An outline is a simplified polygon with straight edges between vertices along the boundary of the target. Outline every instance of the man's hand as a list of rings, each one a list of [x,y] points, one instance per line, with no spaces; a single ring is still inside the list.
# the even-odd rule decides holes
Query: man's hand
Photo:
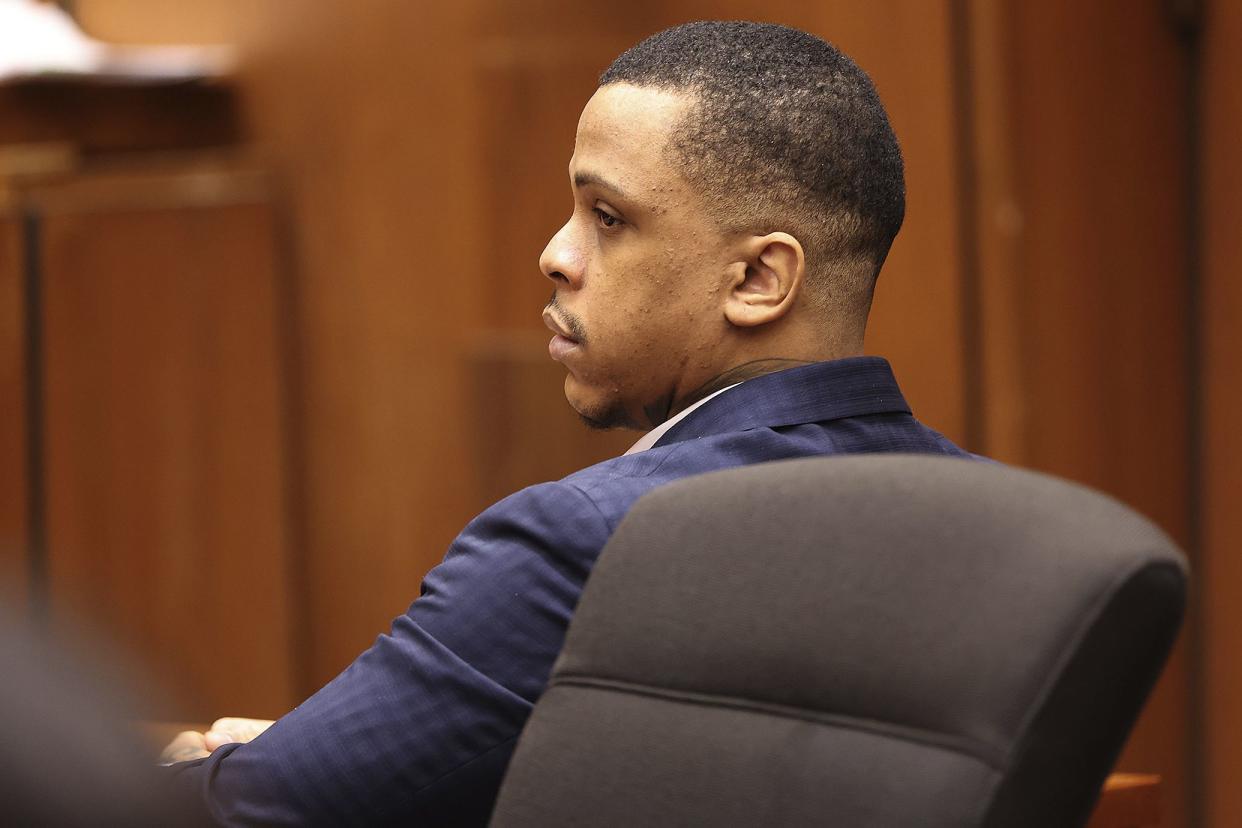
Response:
[[[234,743],[246,743],[252,740],[271,726],[275,721],[255,719],[230,717],[216,720],[211,726],[210,730],[204,734],[205,747],[210,752],[225,744]]]
[[[182,731],[162,751],[159,761],[166,764],[189,761],[207,756],[211,752],[206,748],[204,734],[194,731]]]
[[[233,743],[245,743],[251,741],[275,722],[268,720],[228,717],[216,720],[207,732],[186,731],[179,733],[161,754],[160,761],[164,763],[184,762],[205,757],[222,745]]]

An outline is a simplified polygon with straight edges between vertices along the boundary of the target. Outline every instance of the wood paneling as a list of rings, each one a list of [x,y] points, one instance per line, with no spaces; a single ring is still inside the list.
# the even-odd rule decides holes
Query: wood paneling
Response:
[[[584,427],[563,399],[564,368],[548,358],[546,331],[539,315],[551,292],[551,284],[538,270],[538,258],[547,240],[566,219],[572,204],[567,172],[579,112],[596,87],[598,75],[612,57],[644,35],[647,25],[642,13],[626,19],[626,30],[617,30],[598,9],[549,2],[523,9],[508,2],[487,3],[472,45],[476,94],[480,103],[480,204],[503,215],[480,239],[484,251],[479,314],[475,320],[477,336],[470,350],[473,435],[471,455],[479,509],[531,483],[557,478],[624,451],[638,436],[630,431],[593,432]]]
[[[1204,827],[1228,828],[1242,823],[1242,737],[1242,567],[1242,511],[1237,504],[1242,491],[1242,328],[1242,239],[1238,220],[1242,212],[1242,88],[1237,81],[1242,75],[1242,5],[1219,1],[1209,4],[1203,51],[1201,102],[1202,116],[1201,146],[1202,286],[1200,347],[1202,359],[1202,501],[1200,505],[1202,548],[1199,577],[1204,635],[1204,707],[1202,717],[1204,756]]]
[[[359,15],[353,4],[290,4],[272,25],[294,27],[252,66],[251,113],[256,133],[269,145],[288,186],[294,221],[305,368],[301,403],[306,425],[307,558],[310,584],[311,690],[348,664],[416,597],[421,576],[441,559],[448,544],[475,511],[468,350],[478,335],[478,317],[491,280],[505,276],[482,259],[483,240],[519,206],[479,204],[478,110],[466,33],[468,5],[380,2]]]
[[[298,552],[307,567],[309,663],[307,694],[348,664],[417,594],[420,580],[475,511],[469,352],[489,284],[510,274],[484,264],[485,241],[518,205],[479,205],[479,121],[470,30],[474,4],[429,4],[382,0],[366,4],[231,0],[206,6],[123,1],[79,4],[83,21],[94,33],[129,41],[231,41],[239,44],[242,61],[240,82],[250,131],[278,169],[291,214],[303,370],[298,382],[305,437],[305,547]],[[528,278],[541,280],[531,261]]]
[[[470,360],[476,404],[472,407],[476,438],[471,457],[479,501],[490,504],[528,485],[565,476],[580,467],[614,457],[626,451],[638,437],[633,432],[616,430],[600,432],[585,429],[563,398],[564,369],[547,357],[547,336],[539,333],[494,335],[481,340]],[[538,442],[529,438],[534,433],[546,438]]]
[[[545,331],[539,313],[551,294],[552,285],[538,270],[538,258],[548,239],[567,219],[573,203],[567,172],[579,113],[596,88],[598,75],[608,63],[608,56],[627,47],[626,36],[606,35],[603,23],[593,23],[580,40],[568,48],[544,49],[545,34],[522,37],[511,33],[486,33],[475,48],[475,63],[480,100],[487,102],[481,111],[482,204],[493,205],[506,216],[481,239],[490,266],[482,296],[484,316],[478,321],[492,330]],[[546,342],[530,355],[546,355]]]
[[[1049,471],[1105,490],[1148,515],[1185,546],[1190,535],[1187,280],[1186,216],[1189,174],[1185,113],[1188,63],[1175,30],[1159,4],[1135,5],[1118,1],[1087,4],[1006,4],[1002,14],[990,4],[972,4],[979,36],[996,38],[992,47],[974,46],[977,73],[1004,72],[1001,78],[977,76],[975,86],[976,119],[1012,119],[1000,126],[980,120],[975,137],[983,349],[984,450],[1000,459]],[[1189,811],[1189,674],[1185,646],[1177,649],[1118,767],[1163,775],[1166,825],[1185,826]]]
[[[960,53],[955,57],[962,70],[958,95],[964,95],[962,140],[966,147],[964,176],[969,180],[961,206],[969,224],[962,234],[972,241],[967,262],[976,302],[972,346],[977,374],[972,403],[979,449],[996,458],[1022,464],[1026,457],[1030,402],[1024,369],[1023,282],[1024,272],[1023,201],[1018,182],[1021,162],[1015,137],[1017,100],[1012,23],[1008,5],[988,0],[969,0],[959,6]]]
[[[0,203],[0,603],[25,602],[29,574],[27,520],[26,392],[24,307],[25,298],[20,216],[16,210]]]
[[[232,145],[238,140],[234,95],[229,87],[220,84],[192,83],[141,85],[130,82],[103,82],[83,83],[63,79],[44,78],[0,85],[0,144],[71,142],[78,151],[88,154],[111,151],[165,150],[178,148]]]
[[[907,186],[907,217],[879,280],[867,338],[867,351],[888,357],[917,418],[971,449],[966,408],[968,376],[964,317],[966,295],[960,239],[961,171],[958,164],[950,2],[905,3],[892,0],[880,3],[790,4],[775,20],[803,27],[839,46],[872,76],[887,108],[905,158]],[[770,19],[769,4],[751,3],[748,14]]]
[[[43,298],[48,591],[55,618],[80,618],[129,647],[182,702],[152,712],[209,719],[220,709],[250,709],[277,716],[295,702],[283,392],[274,218],[269,202],[253,199],[254,181],[218,173],[164,179],[112,177],[43,188],[29,197],[40,222]]]

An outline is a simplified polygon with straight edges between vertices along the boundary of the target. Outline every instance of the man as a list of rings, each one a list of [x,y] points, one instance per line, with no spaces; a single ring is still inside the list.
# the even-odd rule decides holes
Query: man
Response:
[[[221,822],[242,824],[424,821],[430,824],[485,823],[513,745],[547,678],[584,582],[603,545],[637,497],[666,482],[697,473],[766,460],[850,452],[904,451],[964,454],[913,419],[884,360],[859,355],[875,279],[904,215],[904,184],[900,152],[871,82],[849,59],[815,37],[783,27],[736,22],[689,24],[657,34],[625,53],[607,69],[580,119],[569,171],[574,200],[572,215],[547,245],[539,264],[555,290],[544,312],[552,357],[565,365],[567,401],[595,426],[652,429],[629,453],[557,481],[528,488],[492,506],[468,525],[424,582],[420,597],[367,652],[317,694],[248,743],[244,734],[187,735],[199,749],[236,739],[178,770]]]

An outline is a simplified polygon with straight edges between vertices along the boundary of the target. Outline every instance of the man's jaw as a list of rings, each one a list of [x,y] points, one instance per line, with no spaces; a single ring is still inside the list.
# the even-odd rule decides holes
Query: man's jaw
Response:
[[[637,423],[629,416],[624,407],[619,401],[607,402],[593,408],[584,406],[580,403],[576,404],[571,400],[567,400],[584,424],[594,430],[613,430],[617,429],[638,430],[644,430],[643,426]],[[569,397],[569,385],[567,381],[566,392]]]
[[[549,347],[549,353],[554,360],[564,363],[568,357],[586,347],[586,335],[581,320],[562,307],[554,294],[543,310],[542,317],[545,325],[553,334]],[[628,429],[643,430],[648,427],[637,421],[619,400],[605,401],[594,407],[584,405],[584,401],[574,402],[575,394],[570,390],[581,383],[581,377],[566,363],[569,372],[566,378],[566,394],[571,406],[588,427],[601,430],[616,429]]]

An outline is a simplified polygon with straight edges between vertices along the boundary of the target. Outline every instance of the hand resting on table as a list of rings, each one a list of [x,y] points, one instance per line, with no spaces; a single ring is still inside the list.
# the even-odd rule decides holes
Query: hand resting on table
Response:
[[[273,724],[272,720],[255,719],[235,717],[226,717],[215,720],[207,732],[185,731],[177,735],[161,753],[160,761],[166,763],[188,761],[208,756],[212,752],[224,744],[249,742]]]

